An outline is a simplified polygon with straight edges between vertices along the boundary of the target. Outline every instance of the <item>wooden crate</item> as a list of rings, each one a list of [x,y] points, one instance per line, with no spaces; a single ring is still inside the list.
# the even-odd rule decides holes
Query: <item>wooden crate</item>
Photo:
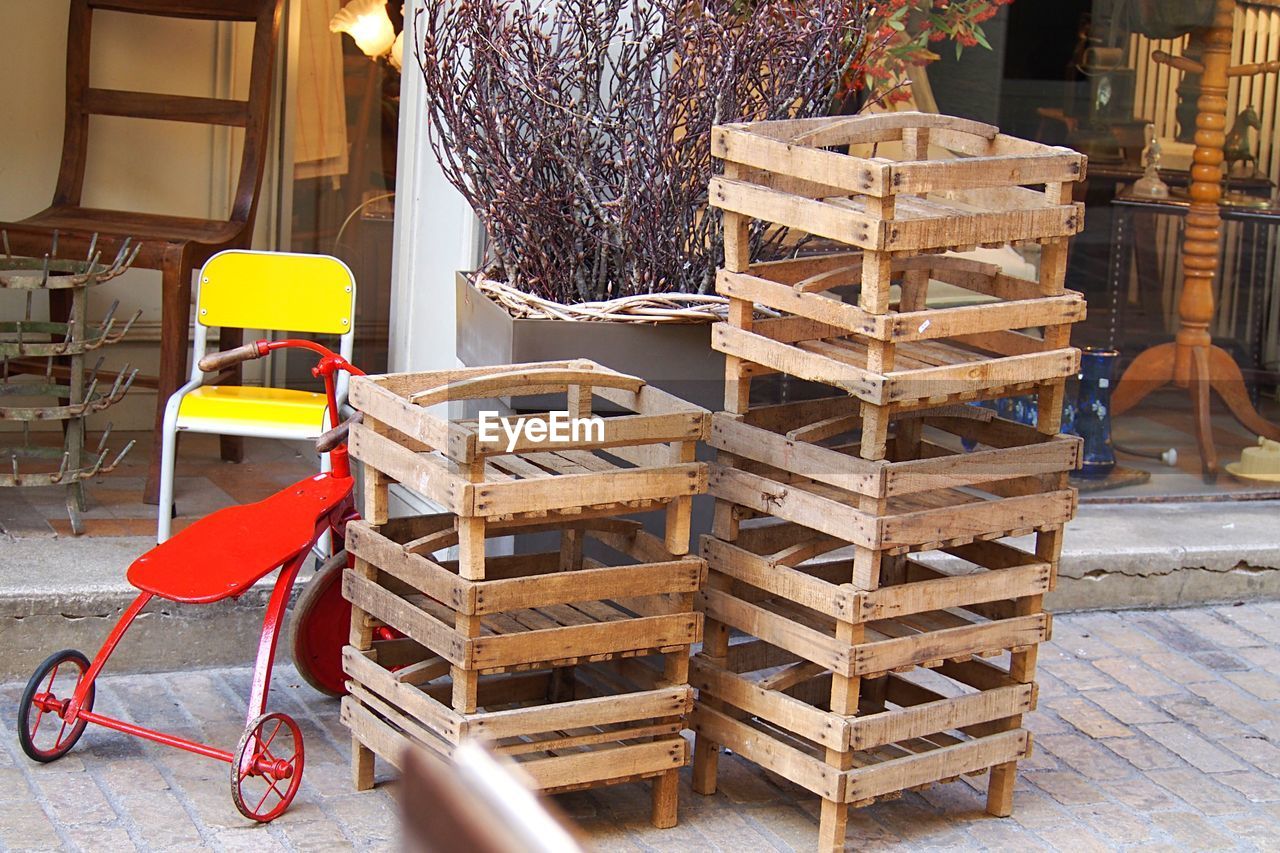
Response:
[[[1086,158],[1077,152],[1004,136],[993,126],[953,117],[912,112],[890,114],[726,125],[713,128],[712,152],[725,163],[725,174],[711,180],[710,203],[729,212],[766,221],[876,252],[908,252],[1070,236],[1083,228],[1083,205],[1073,204],[1062,189],[1085,177]],[[949,160],[929,160],[928,147],[931,142],[963,156]],[[864,145],[877,146],[872,157],[856,157],[829,149]],[[903,159],[895,161],[883,155],[879,146],[900,141]]]
[[[460,578],[456,561],[435,558],[432,553],[457,543],[448,514],[393,520],[378,528],[359,520],[348,525],[347,546],[358,562],[343,578],[344,594],[357,613],[396,630],[446,661],[455,687],[454,710],[465,713],[474,710],[480,676],[651,654],[667,655],[670,681],[683,682],[690,645],[700,639],[701,616],[693,611],[693,594],[702,586],[706,563],[699,557],[672,555],[637,523],[614,519],[594,519],[542,527],[560,534],[560,550],[489,558],[490,577],[480,582]],[[509,532],[499,525],[487,532],[494,537]]]
[[[864,255],[843,253],[752,265],[747,272],[718,271],[717,291],[723,295],[772,308],[783,316],[752,321],[747,328],[729,322],[713,326],[712,346],[720,351],[761,368],[832,385],[869,404],[901,410],[1018,393],[1077,373],[1080,353],[1059,334],[1045,335],[1039,329],[1063,329],[1085,318],[1085,302],[1079,293],[1003,275],[996,266],[957,257],[932,256],[895,258],[890,267],[891,280],[902,286],[902,295],[886,313],[873,313],[839,297],[843,289],[856,287],[863,277]],[[985,302],[957,307],[929,307],[921,291],[932,278],[984,297]]]
[[[586,360],[353,378],[349,398],[365,419],[350,431],[350,452],[373,473],[365,479],[365,518],[376,525],[386,521],[386,489],[392,481],[403,484],[457,516],[462,578],[484,578],[483,542],[488,524],[514,520],[535,523],[601,512],[615,514],[665,507],[667,512],[667,549],[678,555],[688,551],[691,496],[706,490],[706,466],[693,460],[697,441],[705,437],[708,412],[639,381]],[[575,417],[590,417],[594,395],[626,411],[603,419],[603,437],[583,431],[562,441],[534,441],[524,434],[512,445],[500,429],[496,439],[483,433],[475,419],[451,420],[436,410],[438,404],[537,394],[564,394],[566,412]],[[547,420],[550,412],[512,416],[513,424]]]
[[[423,650],[420,662],[407,667],[389,667],[375,655],[349,646],[344,650],[344,669],[350,677],[350,693],[342,700],[341,719],[352,731],[357,754],[365,754],[370,765],[374,753],[399,768],[406,747],[423,747],[447,754],[466,738],[480,738],[516,762],[533,787],[550,793],[646,780],[653,780],[653,823],[666,828],[676,824],[677,773],[689,760],[688,743],[680,734],[692,705],[692,690],[685,684],[663,684],[658,666],[645,666],[636,661],[501,675],[486,679],[480,686],[480,709],[459,714],[449,704],[453,691],[447,662]]]
[[[878,799],[1016,763],[1030,753],[1030,734],[1020,725],[1020,716],[1035,707],[1035,685],[1017,682],[1003,667],[980,661],[950,664],[940,672],[892,674],[864,684],[857,715],[836,714],[827,707],[833,677],[819,672],[804,679],[806,662],[758,640],[748,639],[731,646],[724,666],[699,656],[695,658],[690,680],[701,694],[690,723],[699,741],[698,763],[705,761],[704,741],[723,746],[824,798],[824,811],[866,805]],[[842,834],[825,847],[843,850]],[[705,768],[695,763],[695,779]]]
[[[707,588],[698,596],[707,621],[704,651],[695,658],[690,681],[700,691],[693,724],[697,736],[693,787],[704,794],[715,791],[719,747],[724,746],[822,796],[821,849],[842,849],[848,807],[907,789],[993,768],[989,789],[989,811],[1009,814],[1016,763],[1030,748],[1020,717],[1034,706],[1034,671],[1038,643],[1050,637],[1051,619],[1042,609],[1042,597],[1052,587],[1060,539],[1057,532],[1038,534],[1034,552],[997,540],[944,545],[933,553],[882,557],[875,588],[860,588],[855,581],[868,551],[795,523],[773,519],[739,520],[722,511],[718,530],[732,540],[707,535],[702,542],[710,573]],[[746,635],[731,645],[730,632]],[[951,686],[939,693],[929,682]]]
[[[710,476],[711,494],[732,504],[739,519],[751,512],[776,516],[884,556],[1061,528],[1074,514],[1076,494],[1065,478],[1077,466],[1082,442],[1073,436],[1043,434],[1035,429],[996,418],[990,410],[966,406],[916,414],[898,421],[887,459],[866,460],[859,456],[860,421],[855,402],[841,397],[756,409],[744,415],[715,414],[709,442],[722,453]],[[879,579],[871,559],[852,582],[861,589],[875,589]],[[974,442],[974,451],[964,450],[964,440]]]
[[[826,671],[849,677],[876,678],[890,672],[1027,650],[1049,636],[1050,616],[1038,609],[1026,614],[1018,602],[1036,600],[1052,587],[1054,563],[1006,542],[989,541],[942,548],[929,554],[897,558],[883,569],[885,583],[873,590],[860,589],[847,580],[855,573],[855,549],[839,549],[842,543],[795,524],[773,522],[743,528],[734,543],[708,536],[702,542],[712,579],[698,597],[707,620],[734,628],[803,657]],[[841,626],[855,626],[856,631],[840,633]]]
[[[1016,389],[1033,388],[1040,393],[1045,431],[1056,432],[1064,378],[1078,371],[1078,355],[1068,346],[1070,325],[1082,317],[1083,304],[1064,288],[1068,238],[1083,228],[1083,207],[1071,202],[1073,183],[1084,178],[1085,158],[1078,153],[1003,136],[992,126],[952,117],[907,112],[882,115],[727,125],[713,129],[713,153],[724,162],[724,174],[711,181],[710,202],[723,210],[725,261],[716,286],[730,298],[728,322],[715,329],[713,346],[726,353],[726,410],[740,415],[747,411],[752,377],[774,370],[839,387],[865,402],[863,458],[882,459],[886,420],[901,409],[1011,394]],[[749,230],[757,220],[837,241],[862,252],[858,255],[751,265]],[[1027,282],[1001,275],[988,267],[927,254],[1010,242],[1039,242],[1042,257],[1039,281]],[[982,309],[929,309],[928,282],[933,274],[997,300]],[[930,141],[963,155],[953,160],[929,160]],[[833,297],[832,289],[858,283],[856,306]],[[790,315],[757,321],[752,310],[757,301]],[[878,146],[900,142],[901,160],[881,155]],[[828,149],[872,146],[869,156],[854,156]],[[896,268],[902,296],[891,302]],[[1032,325],[1044,329],[1038,337],[1018,331]]]

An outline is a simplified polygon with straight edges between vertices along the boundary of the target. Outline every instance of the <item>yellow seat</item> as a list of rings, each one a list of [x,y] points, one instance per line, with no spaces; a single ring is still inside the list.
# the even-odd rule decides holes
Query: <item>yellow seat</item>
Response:
[[[350,359],[353,347],[355,284],[351,271],[342,261],[328,256],[232,250],[215,254],[201,270],[196,299],[196,320],[190,381],[169,398],[164,413],[160,484],[160,506],[157,542],[167,541],[171,531],[177,439],[180,431],[289,439],[315,439],[332,425],[325,394],[294,389],[203,384],[206,378],[197,361],[206,354],[208,331],[213,326],[272,332],[339,335],[341,356]],[[338,406],[346,400],[346,374],[338,373]],[[322,470],[329,468],[327,455],[322,458]]]
[[[239,435],[257,435],[260,431],[272,437],[307,439],[314,438],[325,429],[327,401],[323,393],[296,390],[245,386],[215,386],[198,387],[183,398],[179,406],[177,424],[178,430],[221,433],[229,426]]]

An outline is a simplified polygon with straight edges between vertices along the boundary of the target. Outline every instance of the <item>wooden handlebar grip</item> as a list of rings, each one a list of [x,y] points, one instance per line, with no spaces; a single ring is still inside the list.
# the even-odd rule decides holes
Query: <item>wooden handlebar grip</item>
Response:
[[[362,422],[363,416],[362,412],[357,412],[344,422],[320,435],[316,440],[316,450],[320,453],[328,453],[346,441],[351,427],[353,424]]]
[[[245,361],[262,357],[265,353],[261,352],[257,342],[254,342],[229,350],[207,354],[198,361],[198,366],[202,372],[214,372]]]

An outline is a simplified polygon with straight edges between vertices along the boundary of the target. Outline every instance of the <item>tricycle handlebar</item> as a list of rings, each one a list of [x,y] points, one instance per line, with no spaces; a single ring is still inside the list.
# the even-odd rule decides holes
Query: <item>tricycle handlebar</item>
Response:
[[[215,372],[242,362],[263,357],[267,354],[267,349],[263,345],[266,341],[258,341],[228,350],[207,354],[198,361],[198,366],[202,372]]]

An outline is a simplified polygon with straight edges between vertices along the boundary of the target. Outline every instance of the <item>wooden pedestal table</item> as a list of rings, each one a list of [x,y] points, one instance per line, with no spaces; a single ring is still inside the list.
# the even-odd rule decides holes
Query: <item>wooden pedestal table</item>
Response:
[[[1233,414],[1245,427],[1272,440],[1280,440],[1280,428],[1265,420],[1251,405],[1240,369],[1228,353],[1212,344],[1209,327],[1214,315],[1213,280],[1218,273],[1221,232],[1220,200],[1229,78],[1279,71],[1280,62],[1230,67],[1230,58],[1235,0],[1217,0],[1212,25],[1206,33],[1202,62],[1158,52],[1152,55],[1155,60],[1190,73],[1202,73],[1190,191],[1191,199],[1183,245],[1184,286],[1179,303],[1180,326],[1174,341],[1145,350],[1126,370],[1112,397],[1112,415],[1118,415],[1131,408],[1156,389],[1171,383],[1190,390],[1203,471],[1208,480],[1217,476],[1218,461],[1210,424],[1210,391],[1219,395]]]

